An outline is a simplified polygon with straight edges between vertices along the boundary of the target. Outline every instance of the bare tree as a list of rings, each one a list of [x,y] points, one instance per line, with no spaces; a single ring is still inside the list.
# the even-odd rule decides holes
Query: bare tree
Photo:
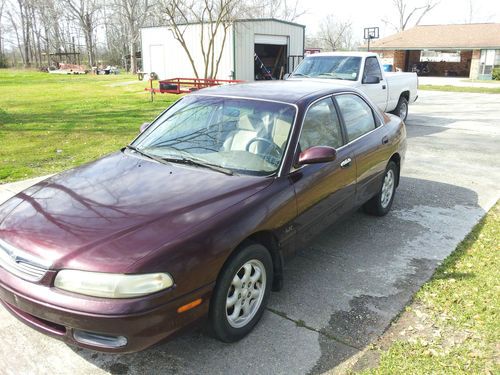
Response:
[[[175,39],[179,42],[186,54],[193,69],[194,74],[197,78],[201,77],[193,57],[193,51],[188,45],[185,36],[186,30],[194,24],[200,28],[200,51],[203,57],[203,78],[213,78],[217,76],[220,61],[225,46],[227,34],[230,27],[234,21],[237,0],[204,0],[200,2],[185,0],[171,0],[163,4],[162,8],[167,18],[168,25]],[[217,44],[220,39],[219,46]]]
[[[137,60],[136,58],[137,44],[140,34],[140,28],[143,26],[146,19],[150,14],[154,4],[149,0],[114,0],[114,6],[118,13],[120,21],[123,23],[126,34],[129,54],[130,56],[130,72],[135,73],[137,70]]]
[[[307,12],[305,9],[300,6],[299,0],[251,0],[240,3],[240,8],[238,12],[244,18],[273,18],[292,22]]]
[[[317,47],[321,47],[327,50],[333,51],[341,49],[350,49],[352,45],[352,21],[341,20],[332,14],[328,15],[320,21],[319,30],[314,38],[316,43],[318,43]]]
[[[427,14],[439,4],[439,1],[432,0],[428,0],[424,3],[420,3],[419,5],[412,5],[416,3],[405,0],[392,0],[393,4],[397,11],[397,17],[398,21],[394,23],[391,19],[387,18],[382,19],[382,22],[393,27],[397,32],[404,30],[411,25],[414,26],[419,25],[425,15]]]
[[[4,13],[6,2],[6,0],[0,0],[0,68],[2,68],[6,65],[4,53],[4,25],[3,21]]]
[[[95,31],[98,25],[101,8],[101,3],[97,0],[62,0],[66,6],[65,8],[69,16],[77,21],[80,27],[83,32],[88,56],[88,62],[91,67],[95,66],[96,62]]]

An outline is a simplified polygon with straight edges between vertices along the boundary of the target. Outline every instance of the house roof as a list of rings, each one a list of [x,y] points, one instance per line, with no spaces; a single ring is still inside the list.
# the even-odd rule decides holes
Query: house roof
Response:
[[[374,50],[406,50],[437,49],[500,49],[500,23],[478,23],[476,24],[460,24],[438,25],[420,25],[387,37],[377,40],[372,40],[369,47]]]

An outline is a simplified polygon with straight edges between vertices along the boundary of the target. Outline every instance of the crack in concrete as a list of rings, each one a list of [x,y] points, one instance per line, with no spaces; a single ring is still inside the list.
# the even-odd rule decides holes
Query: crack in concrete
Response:
[[[294,323],[299,327],[304,328],[317,333],[329,339],[337,342],[343,345],[361,352],[362,349],[355,346],[323,330],[319,329],[319,330],[313,327],[309,326],[302,320],[296,320],[290,317],[285,313],[274,309],[269,307],[265,308],[270,312],[275,314],[281,317]]]

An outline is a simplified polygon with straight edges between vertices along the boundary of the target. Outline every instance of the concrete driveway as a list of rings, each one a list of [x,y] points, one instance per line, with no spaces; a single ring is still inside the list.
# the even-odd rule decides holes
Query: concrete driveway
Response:
[[[415,292],[432,274],[435,268],[456,246],[499,197],[500,175],[500,95],[449,93],[422,91],[418,102],[411,106],[408,121],[408,152],[392,213],[383,218],[374,218],[358,212],[328,229],[287,265],[284,290],[272,294],[268,310],[254,332],[240,342],[231,345],[221,343],[209,337],[200,329],[144,352],[130,355],[107,355],[69,347],[28,328],[0,308],[0,361],[3,373],[140,374],[230,373],[235,374],[317,374],[331,369],[355,355],[382,333]]]

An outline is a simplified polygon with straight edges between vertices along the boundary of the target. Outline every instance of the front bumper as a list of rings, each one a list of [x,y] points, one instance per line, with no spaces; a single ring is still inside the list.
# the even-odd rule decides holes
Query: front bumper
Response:
[[[113,310],[122,312],[124,303],[130,304],[130,300],[113,300],[109,302],[107,311],[98,311],[90,312],[88,307],[83,311],[55,305],[38,300],[20,290],[15,290],[3,281],[5,275],[8,280],[14,277],[0,268],[0,302],[10,313],[24,323],[41,332],[70,344],[99,351],[112,352],[136,352],[147,348],[170,337],[182,329],[189,326],[207,314],[210,296],[213,288],[213,284],[207,285],[185,296],[153,308],[144,311],[121,314],[114,314]],[[94,342],[82,339],[82,332],[94,337],[115,338],[126,338],[118,340],[119,346],[110,341]],[[201,297],[203,301],[199,306],[182,313],[177,312],[177,308]],[[30,287],[24,283],[30,284],[36,289],[40,288],[53,289],[44,286],[30,283],[16,278],[19,284]]]

